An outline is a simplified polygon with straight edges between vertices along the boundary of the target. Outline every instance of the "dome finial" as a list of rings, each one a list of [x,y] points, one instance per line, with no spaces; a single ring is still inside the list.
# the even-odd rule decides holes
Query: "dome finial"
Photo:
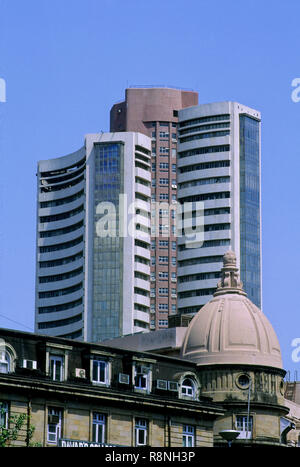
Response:
[[[214,296],[226,293],[238,293],[243,295],[247,295],[246,294],[243,289],[243,284],[239,276],[238,269],[236,265],[236,255],[231,249],[224,254],[223,259],[223,267],[221,270],[221,279],[217,285],[217,289]]]

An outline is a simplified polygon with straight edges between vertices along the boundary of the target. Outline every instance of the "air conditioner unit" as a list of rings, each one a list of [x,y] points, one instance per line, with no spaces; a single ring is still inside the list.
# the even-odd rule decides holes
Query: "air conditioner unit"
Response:
[[[119,383],[124,384],[129,384],[129,375],[127,374],[119,373]]]
[[[172,184],[172,188],[175,189],[177,188],[177,184]]]
[[[171,282],[177,282],[177,278],[171,278]]]
[[[168,381],[164,380],[158,380],[157,379],[156,384],[157,389],[166,390],[168,390]]]
[[[22,368],[25,368],[35,370],[37,369],[37,361],[30,360],[24,359],[23,358],[22,364]]]
[[[171,391],[176,391],[177,393],[178,389],[178,384],[177,382],[169,381],[168,382],[168,390]]]
[[[86,370],[81,368],[76,368],[75,371],[75,376],[79,378],[85,378],[86,376]]]

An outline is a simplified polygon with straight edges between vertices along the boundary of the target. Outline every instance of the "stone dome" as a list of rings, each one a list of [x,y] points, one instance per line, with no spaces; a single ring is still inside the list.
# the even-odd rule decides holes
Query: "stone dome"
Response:
[[[269,321],[259,308],[250,301],[243,289],[243,283],[239,280],[238,269],[236,265],[236,257],[233,251],[229,251],[224,255],[221,279],[213,298],[196,314],[190,323],[185,336],[181,350],[181,357],[191,360],[199,365],[232,364],[260,365],[278,368],[282,368],[282,363],[280,347],[275,331]]]

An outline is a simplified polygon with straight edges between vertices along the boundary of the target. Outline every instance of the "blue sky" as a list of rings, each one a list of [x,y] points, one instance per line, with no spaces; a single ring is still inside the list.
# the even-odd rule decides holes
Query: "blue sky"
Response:
[[[298,0],[251,0],[244,2],[237,0],[151,0],[0,0],[0,77],[6,80],[7,101],[0,104],[0,152],[1,160],[0,183],[0,326],[28,331],[34,328],[36,187],[37,160],[63,156],[83,146],[84,134],[109,130],[109,111],[113,103],[124,98],[125,87],[136,85],[169,85],[199,91],[199,104],[233,99],[262,112],[262,236],[263,258],[263,310],[272,323],[280,341],[285,369],[300,374],[300,362],[292,362],[292,340],[300,336],[299,234],[300,228],[299,202],[300,170],[300,104],[292,101],[292,80],[300,76],[300,4]]]

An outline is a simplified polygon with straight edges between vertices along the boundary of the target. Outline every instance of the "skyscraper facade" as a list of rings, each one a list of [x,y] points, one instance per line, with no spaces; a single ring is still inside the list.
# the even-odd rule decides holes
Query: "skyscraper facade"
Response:
[[[92,342],[149,329],[150,313],[150,210],[151,188],[151,140],[143,134],[128,132],[124,133],[107,133],[86,135],[84,147],[68,156],[38,162],[38,178],[36,298],[36,332],[57,336],[87,340]]]
[[[260,125],[261,117],[258,111],[235,102],[221,102],[190,107],[179,111],[177,164],[178,168],[178,200],[181,204],[203,202],[203,210],[199,212],[203,219],[203,242],[197,247],[193,248],[185,243],[185,236],[178,238],[178,313],[195,313],[211,299],[219,280],[219,274],[222,264],[222,257],[229,248],[237,252],[237,262],[245,289],[251,301],[261,308],[261,214],[260,191]]]
[[[176,211],[171,209],[171,205],[176,206],[177,198],[177,139],[178,113],[182,108],[198,105],[198,92],[177,89],[152,87],[137,87],[126,89],[125,101],[117,103],[112,107],[110,115],[110,131],[138,131],[150,137],[152,141],[151,150],[151,182],[152,222],[151,249],[151,279],[150,302],[151,312],[150,329],[160,329],[168,327],[168,316],[177,313],[177,236],[175,230],[175,222]]]
[[[131,88],[126,90],[126,100],[112,106],[110,117],[111,132],[87,135],[83,147],[70,155],[38,162],[36,304],[35,330],[45,334],[95,342],[137,332],[167,328],[171,317],[174,323],[180,315],[188,318],[210,300],[217,286],[223,256],[229,248],[235,251],[244,287],[251,301],[261,308],[260,128],[260,112],[235,102],[226,102],[198,105],[198,96],[196,92],[165,88]],[[202,231],[203,241],[196,243],[187,240],[187,235],[178,236],[178,205],[183,209],[183,218],[186,205],[192,206],[190,222]],[[201,203],[201,210],[194,209],[195,203]]]

